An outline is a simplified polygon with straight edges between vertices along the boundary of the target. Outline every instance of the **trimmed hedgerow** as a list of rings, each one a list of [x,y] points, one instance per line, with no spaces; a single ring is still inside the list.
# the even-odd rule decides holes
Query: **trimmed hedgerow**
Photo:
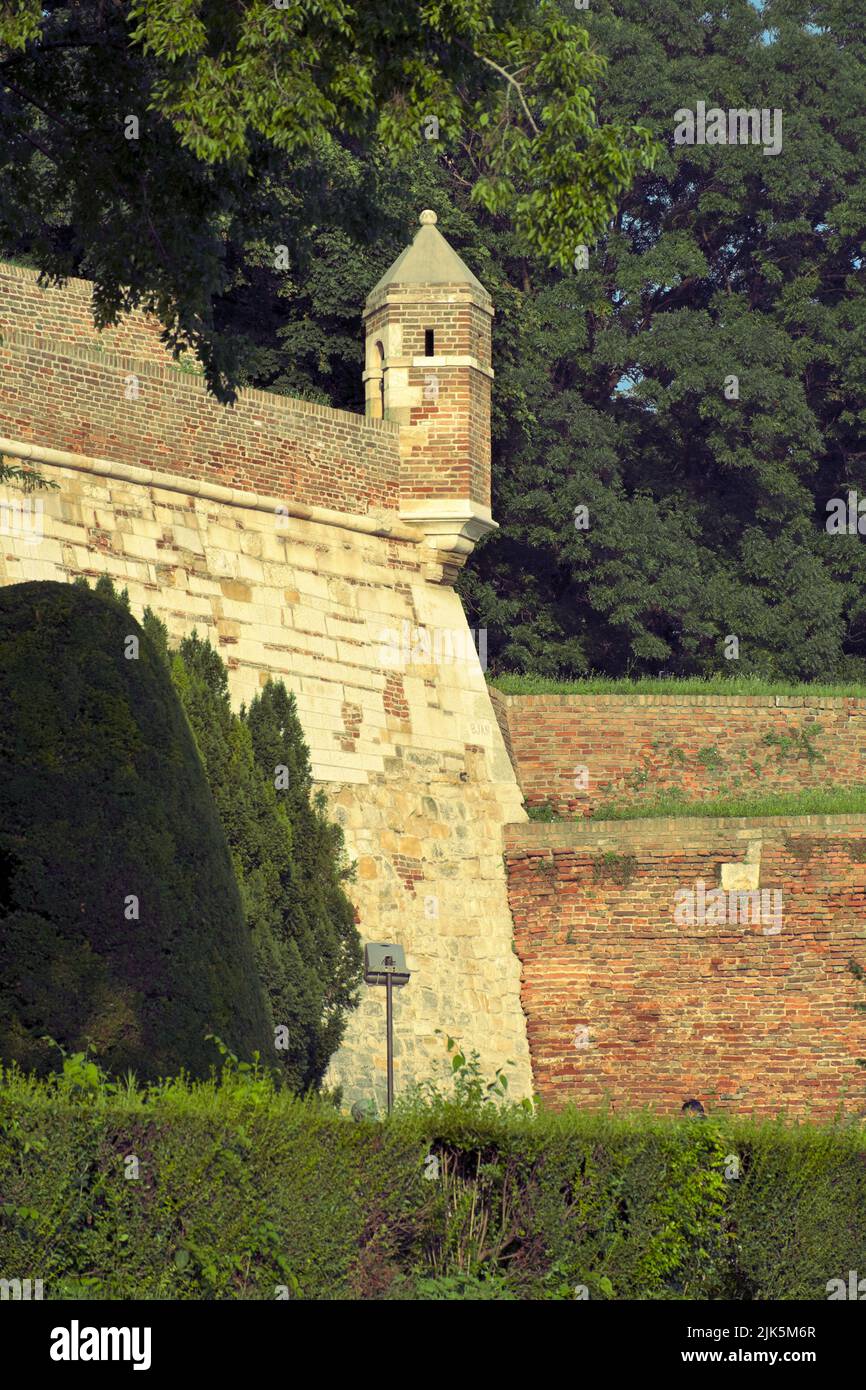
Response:
[[[352,1121],[319,1099],[299,1098],[229,1059],[221,1076],[206,1082],[170,1081],[147,1091],[105,1082],[83,1055],[67,1059],[63,1075],[38,1080],[12,1070],[0,1075],[0,1277],[43,1278],[46,1297],[213,1299],[465,1299],[826,1299],[828,1281],[866,1267],[866,1135],[856,1125],[821,1127],[608,1115],[574,1110],[552,1113],[486,1102],[480,1087],[459,1077],[456,1099],[417,1096],[400,1104],[392,1118]]]

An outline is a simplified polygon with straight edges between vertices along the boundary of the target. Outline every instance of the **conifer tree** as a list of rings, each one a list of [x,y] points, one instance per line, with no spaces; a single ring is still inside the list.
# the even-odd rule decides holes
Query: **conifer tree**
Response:
[[[218,1061],[213,1034],[245,1062],[271,1047],[271,1021],[222,827],[187,721],[159,654],[106,579],[93,594],[87,586],[38,581],[0,588],[0,1040],[0,1059],[42,1072],[58,1068],[62,1053],[91,1049],[108,1073],[152,1080],[184,1070],[204,1078]]]
[[[275,788],[279,805],[290,823],[293,839],[291,872],[282,876],[283,909],[291,939],[297,943],[299,968],[313,988],[315,1027],[307,1033],[309,1066],[313,1075],[322,1073],[343,1035],[347,1010],[354,1006],[362,959],[360,943],[354,924],[354,911],[342,887],[348,876],[341,828],[327,818],[325,794],[320,790],[313,795],[309,755],[293,696],[281,682],[270,681],[241,716],[250,734],[255,762],[265,783]]]
[[[195,737],[231,853],[259,972],[270,1004],[277,1045],[275,1056],[289,1085],[300,1091],[319,1086],[345,1031],[347,1013],[356,1005],[362,955],[352,907],[341,886],[346,877],[342,831],[327,820],[323,794],[313,795],[309,757],[293,698],[281,683],[269,684],[247,713],[231,711],[226,667],[210,643],[193,632],[171,653],[165,627],[148,608],[142,626],[171,669],[172,678]]]

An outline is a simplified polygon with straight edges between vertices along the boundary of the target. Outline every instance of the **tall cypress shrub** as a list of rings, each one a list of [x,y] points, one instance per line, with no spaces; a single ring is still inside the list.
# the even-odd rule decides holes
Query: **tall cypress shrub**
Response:
[[[43,1072],[57,1066],[60,1056],[51,1039],[70,1052],[91,1047],[105,1069],[117,1075],[133,1069],[142,1081],[184,1070],[204,1077],[219,1057],[206,1035],[214,1032],[241,1058],[270,1051],[270,1017],[255,963],[223,830],[186,720],[158,652],[107,583],[95,595],[85,587],[35,581],[0,589],[0,1059]]]
[[[290,872],[282,877],[283,911],[291,939],[297,942],[298,966],[313,1006],[305,1031],[307,1069],[311,1077],[321,1076],[344,1034],[347,1012],[357,1005],[357,986],[361,977],[362,951],[351,904],[342,887],[348,876],[342,829],[328,819],[324,791],[313,792],[309,753],[297,712],[295,698],[281,682],[269,682],[240,716],[250,732],[256,765],[266,785],[275,787],[278,803],[291,825],[293,852]]]
[[[291,1087],[301,1091],[319,1086],[345,1031],[348,1012],[357,1005],[357,989],[361,976],[362,952],[352,907],[342,887],[348,875],[341,829],[328,820],[324,795],[313,791],[309,755],[293,699],[281,682],[269,683],[248,709],[236,714],[231,709],[226,666],[209,641],[194,633],[170,653],[165,628],[149,609],[143,625],[170,666],[173,680],[192,728],[230,849],[260,975],[267,994],[275,1028],[275,1057]]]

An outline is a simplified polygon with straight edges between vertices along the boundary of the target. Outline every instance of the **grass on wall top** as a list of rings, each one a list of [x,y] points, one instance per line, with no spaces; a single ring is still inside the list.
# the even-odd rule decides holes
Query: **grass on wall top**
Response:
[[[697,694],[708,695],[796,696],[851,697],[866,698],[866,683],[850,682],[822,682],[802,683],[765,680],[754,676],[725,676],[681,678],[671,677],[642,677],[630,679],[594,675],[578,680],[560,680],[528,674],[504,673],[488,676],[489,683],[503,694],[514,695],[666,694],[671,695]]]
[[[750,818],[852,815],[866,815],[866,785],[843,788],[810,788],[788,793],[759,793],[688,799],[674,789],[651,798],[611,800],[598,803],[587,817],[578,813],[562,813],[548,801],[525,806],[529,820],[546,823],[573,822],[588,826],[597,821],[668,818]]]
[[[674,790],[645,800],[603,802],[594,807],[589,821],[682,817],[747,817],[752,818],[830,815],[866,814],[866,785],[846,788],[811,788],[789,793],[763,793],[732,795],[688,800]],[[543,819],[547,817],[533,815],[533,809],[527,808],[530,819]]]

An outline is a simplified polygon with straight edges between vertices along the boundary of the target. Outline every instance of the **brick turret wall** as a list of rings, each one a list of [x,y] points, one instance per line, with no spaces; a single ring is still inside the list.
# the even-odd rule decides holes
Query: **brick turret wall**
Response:
[[[403,286],[389,285],[387,299],[369,311],[365,326],[369,340],[385,342],[390,417],[402,423],[400,496],[406,502],[440,498],[462,498],[489,507],[491,480],[490,424],[491,371],[491,313],[466,286]],[[434,355],[427,358],[425,335],[430,330],[434,337]]]

